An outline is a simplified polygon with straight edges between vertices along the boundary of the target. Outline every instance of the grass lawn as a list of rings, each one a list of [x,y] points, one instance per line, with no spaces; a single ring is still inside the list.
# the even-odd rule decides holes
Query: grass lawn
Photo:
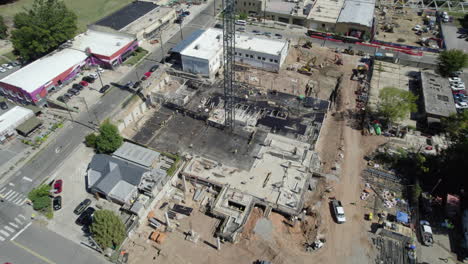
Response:
[[[123,64],[128,65],[132,65],[132,66],[138,63],[141,59],[142,58],[149,52],[141,47],[134,51],[134,52],[132,56],[126,60]]]
[[[75,12],[78,17],[78,28],[79,32],[85,31],[87,25],[92,23],[109,14],[119,9],[124,6],[133,1],[134,0],[82,0],[78,1],[74,0],[63,0],[68,8],[74,12]],[[0,5],[0,14],[2,14],[6,20],[12,20],[14,15],[19,12],[23,10],[32,6],[33,0],[20,0],[11,4]]]

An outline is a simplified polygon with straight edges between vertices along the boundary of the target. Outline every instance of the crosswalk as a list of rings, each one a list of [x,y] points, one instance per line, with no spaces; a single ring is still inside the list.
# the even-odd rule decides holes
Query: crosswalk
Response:
[[[0,189],[0,198],[1,198],[6,201],[13,203],[19,206],[24,205],[28,199],[27,198],[25,195],[7,187],[2,187],[4,188]]]
[[[15,235],[16,237],[18,233],[22,231],[30,225],[27,220],[25,216],[21,214],[19,214],[13,219],[15,220],[8,223],[6,223],[2,226],[0,226],[0,243],[10,239],[14,239]]]

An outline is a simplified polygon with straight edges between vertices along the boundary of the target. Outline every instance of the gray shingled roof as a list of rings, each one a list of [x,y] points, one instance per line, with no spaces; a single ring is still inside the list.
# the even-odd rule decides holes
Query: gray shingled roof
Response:
[[[92,186],[89,186],[90,188],[98,190],[105,194],[109,194],[116,187],[120,181],[124,181],[134,186],[138,186],[141,180],[143,173],[147,172],[148,170],[142,167],[136,165],[132,163],[110,156],[102,154],[95,154],[93,158],[88,167],[92,172],[94,176]],[[95,176],[100,174],[99,179],[96,179]]]

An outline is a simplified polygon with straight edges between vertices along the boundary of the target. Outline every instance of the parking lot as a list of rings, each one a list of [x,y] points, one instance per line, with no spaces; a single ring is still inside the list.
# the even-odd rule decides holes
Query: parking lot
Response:
[[[1,79],[18,70],[19,68],[20,70],[20,64],[17,62],[8,62],[10,63],[5,63],[1,65],[0,66],[0,79]]]
[[[110,85],[109,90],[114,88],[116,88],[109,84],[116,81],[114,80],[118,80],[132,69],[128,66],[122,65],[117,68],[118,69],[110,70],[103,69],[100,74],[100,78],[98,77],[91,83],[89,82],[78,91],[78,93],[72,93],[71,90],[74,84],[79,84],[83,78],[92,74],[97,74],[95,67],[89,70],[85,70],[75,76],[74,80],[61,88],[59,90],[50,92],[50,98],[54,100],[61,101],[59,97],[64,97],[65,94],[69,94],[70,96],[66,103],[70,108],[74,108],[79,111],[86,111],[86,105],[89,107],[97,103],[104,94],[100,92],[102,85]]]
[[[90,206],[95,208],[96,202],[92,195],[86,192],[85,175],[88,164],[94,154],[93,150],[81,145],[56,171],[52,176],[54,178],[63,180],[63,189],[61,194],[62,198],[62,208],[54,212],[54,218],[48,222],[48,228],[57,233],[77,243],[84,240],[84,233],[81,226],[77,225],[75,222],[78,216],[73,213],[76,206],[86,198],[90,199],[92,202]]]

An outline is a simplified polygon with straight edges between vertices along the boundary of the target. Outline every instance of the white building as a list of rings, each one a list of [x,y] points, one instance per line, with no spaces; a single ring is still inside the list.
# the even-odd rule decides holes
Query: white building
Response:
[[[6,112],[0,116],[0,142],[2,142],[8,138],[16,134],[15,129],[19,125],[27,120],[31,117],[34,116],[34,112],[32,110],[18,106],[15,106],[10,110]]]
[[[202,32],[198,32],[190,37],[185,41],[176,46],[172,51],[180,53],[181,64],[184,71],[204,76],[212,79],[222,66],[223,60],[223,43],[222,30],[210,28]],[[289,47],[289,42],[285,40],[280,40],[256,37],[246,34],[238,34],[236,31],[235,46],[235,60],[240,63],[263,69],[278,72],[287,55]]]

